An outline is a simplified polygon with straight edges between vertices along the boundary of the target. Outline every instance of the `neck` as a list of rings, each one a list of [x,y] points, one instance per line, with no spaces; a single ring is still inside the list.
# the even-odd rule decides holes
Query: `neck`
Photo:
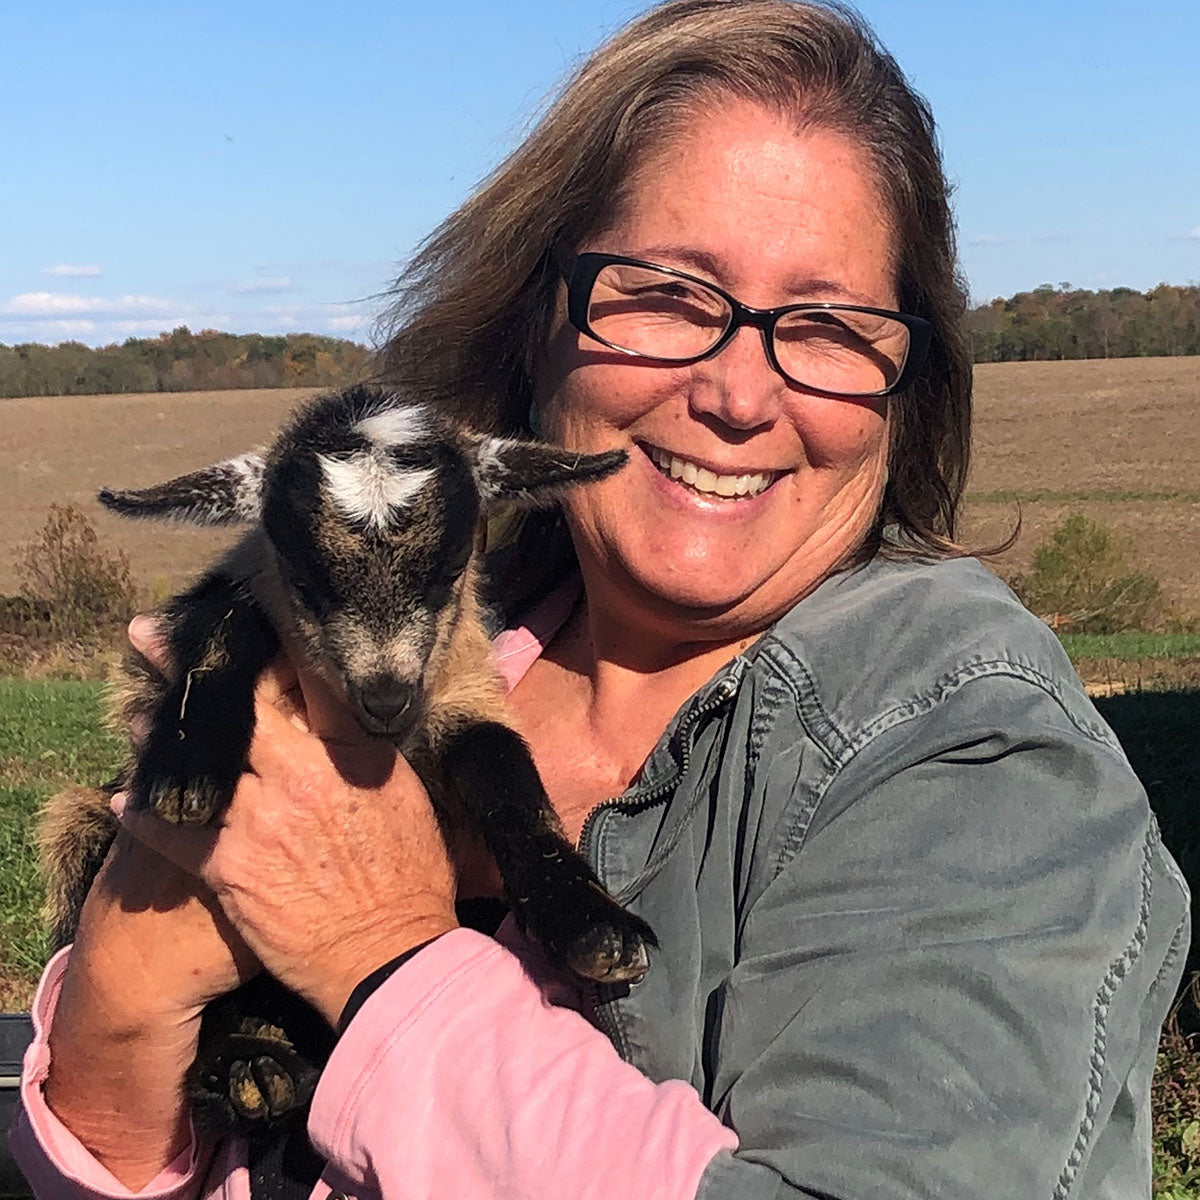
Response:
[[[669,718],[685,700],[721,668],[754,642],[757,633],[734,637],[696,638],[646,618],[645,610],[612,608],[593,599],[594,593],[585,590],[585,598],[570,621],[562,649],[565,662],[589,684],[592,718],[604,722],[605,716],[641,712],[648,720],[662,708]]]

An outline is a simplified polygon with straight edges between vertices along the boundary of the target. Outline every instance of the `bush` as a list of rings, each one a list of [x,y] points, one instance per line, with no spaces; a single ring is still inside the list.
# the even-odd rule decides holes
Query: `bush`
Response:
[[[1035,551],[1032,573],[1015,577],[1011,584],[1025,605],[1056,628],[1073,632],[1106,634],[1151,628],[1166,612],[1160,583],[1151,573],[1131,567],[1131,541],[1078,512],[1067,517]]]
[[[45,614],[45,631],[54,639],[84,641],[106,633],[128,621],[138,607],[128,556],[122,550],[112,554],[102,548],[93,524],[74,505],[51,505],[44,526],[31,541],[18,547],[15,567],[27,613]]]

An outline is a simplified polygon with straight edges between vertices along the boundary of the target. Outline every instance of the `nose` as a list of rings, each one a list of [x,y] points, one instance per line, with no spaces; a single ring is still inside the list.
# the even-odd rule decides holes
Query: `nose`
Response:
[[[694,365],[690,404],[694,413],[708,415],[737,430],[748,431],[773,424],[780,414],[787,382],[774,368],[769,358],[765,332],[746,325],[739,329],[730,341],[717,354]]]
[[[415,698],[417,689],[415,685],[390,675],[376,675],[367,680],[359,689],[359,702],[363,711],[383,728],[390,731],[409,710]]]

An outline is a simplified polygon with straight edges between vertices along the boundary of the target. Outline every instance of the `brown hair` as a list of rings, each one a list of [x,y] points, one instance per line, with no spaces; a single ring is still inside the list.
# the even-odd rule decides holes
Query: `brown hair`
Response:
[[[902,311],[931,320],[934,330],[928,361],[913,385],[892,399],[889,477],[875,534],[865,551],[957,555],[956,514],[968,471],[972,361],[962,322],[967,295],[956,270],[953,220],[931,112],[859,16],[834,0],[667,0],[622,29],[583,64],[520,147],[423,244],[395,284],[388,339],[380,355],[380,378],[444,405],[475,425],[504,432],[528,432],[533,367],[543,343],[560,281],[548,253],[557,235],[572,245],[603,224],[643,155],[650,153],[715,92],[761,102],[802,125],[840,132],[856,143],[871,160],[896,233],[898,298]]]

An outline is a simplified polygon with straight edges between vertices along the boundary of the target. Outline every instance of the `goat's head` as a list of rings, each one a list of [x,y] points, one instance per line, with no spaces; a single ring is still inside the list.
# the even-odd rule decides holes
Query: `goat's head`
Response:
[[[494,503],[536,506],[551,502],[570,487],[612,474],[626,462],[623,451],[584,456],[549,444],[482,436],[446,421],[431,406],[410,404],[390,392],[358,387],[318,399],[300,413],[266,452],[244,455],[141,491],[101,492],[102,503],[123,515],[172,519],[198,524],[261,523],[273,556],[282,613],[310,666],[343,693],[364,730],[401,742],[422,717],[424,696],[451,652],[455,630],[464,616],[474,620],[473,548],[480,516]]]

